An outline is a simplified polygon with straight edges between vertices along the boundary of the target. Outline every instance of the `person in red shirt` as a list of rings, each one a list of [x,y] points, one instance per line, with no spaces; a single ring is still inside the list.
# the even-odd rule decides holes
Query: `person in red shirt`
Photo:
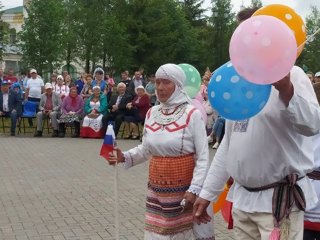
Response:
[[[14,72],[12,68],[11,67],[8,71],[7,75],[4,77],[4,80],[9,81],[7,82],[11,85],[16,82],[18,82],[18,80],[16,76],[14,76]]]
[[[124,119],[126,125],[129,125],[129,135],[124,137],[124,138],[139,139],[140,135],[138,127],[138,124],[144,122],[146,115],[146,114],[151,106],[150,99],[148,95],[147,95],[143,86],[139,86],[134,89],[136,90],[135,91],[136,95],[133,100],[126,105],[126,111]],[[129,136],[131,132],[132,136]]]

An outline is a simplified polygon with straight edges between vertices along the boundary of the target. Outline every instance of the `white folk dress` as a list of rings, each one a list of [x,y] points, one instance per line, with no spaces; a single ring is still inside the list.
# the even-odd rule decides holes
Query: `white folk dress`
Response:
[[[125,168],[129,168],[146,161],[151,160],[150,164],[148,188],[147,196],[146,213],[145,240],[180,240],[191,239],[213,240],[214,236],[212,206],[208,207],[208,212],[212,217],[212,223],[198,225],[192,222],[192,211],[182,216],[182,209],[180,205],[184,192],[188,191],[199,195],[204,181],[208,166],[208,146],[206,137],[205,124],[201,117],[201,113],[191,105],[183,104],[172,114],[175,120],[168,124],[163,123],[159,124],[159,118],[163,114],[160,106],[156,106],[149,110],[146,117],[142,144],[124,153],[125,159]],[[178,188],[171,187],[167,177],[163,179],[164,184],[159,188],[153,186],[151,179],[154,172],[153,164],[155,159],[161,159],[155,165],[155,169],[168,166],[160,161],[172,160],[171,164],[174,166],[180,159],[186,157],[191,156],[193,164],[189,185]],[[173,169],[181,169],[186,166],[183,165],[177,168],[166,168],[163,174],[174,174],[179,175],[179,171]],[[170,194],[165,196],[161,195],[161,191]],[[170,231],[167,231],[169,227]]]
[[[102,122],[103,114],[101,114],[96,118],[90,118],[87,116],[86,115],[83,121],[83,127],[88,127],[95,131],[95,132],[99,132],[102,127]],[[96,102],[92,101],[90,103],[90,107],[93,109],[99,109],[100,105],[100,101]]]

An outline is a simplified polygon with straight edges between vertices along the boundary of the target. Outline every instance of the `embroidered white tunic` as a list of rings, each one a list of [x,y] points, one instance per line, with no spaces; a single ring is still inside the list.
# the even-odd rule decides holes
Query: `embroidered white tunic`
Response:
[[[296,173],[300,176],[304,176],[313,169],[313,159],[312,138],[307,136],[315,135],[319,131],[320,125],[320,110],[312,85],[302,69],[295,67],[291,70],[291,78],[294,88],[294,94],[287,108],[280,98],[277,90],[272,88],[270,99],[262,112],[247,121],[240,122],[226,121],[226,133],[222,142],[215,156],[209,171],[203,188],[199,196],[210,201],[215,201],[224,187],[225,183],[230,175],[235,179],[235,183],[231,187],[228,198],[233,202],[235,208],[248,212],[272,212],[272,199],[273,189],[257,192],[249,192],[241,186],[254,187],[258,187],[279,181],[289,174]],[[297,182],[305,193],[307,207],[313,207],[317,201],[317,197],[312,187],[309,179],[306,177]]]
[[[201,117],[201,113],[192,106],[188,104],[186,110],[178,120],[170,124],[163,126],[157,123],[155,119],[160,106],[156,106],[149,110],[146,117],[142,144],[124,153],[125,159],[125,168],[129,168],[143,162],[147,161],[153,156],[168,156],[172,157],[185,155],[194,153],[195,165],[192,181],[188,191],[189,191],[198,195],[200,193],[208,167],[208,146],[206,137],[205,124]],[[194,229],[190,231],[177,234],[180,236],[165,236],[154,233],[146,232],[145,239],[151,239],[155,240],[159,239],[163,240],[168,239],[192,239],[193,233],[195,233],[195,239],[213,239],[213,223],[200,225],[194,224]],[[212,208],[210,207],[210,212],[212,212]]]
[[[307,208],[305,214],[305,220],[312,222],[316,222],[320,223],[320,181],[318,180],[311,180],[317,194],[319,200],[316,206],[312,208]],[[320,134],[319,134],[314,137],[313,138],[314,155],[315,165],[315,170],[320,171]]]

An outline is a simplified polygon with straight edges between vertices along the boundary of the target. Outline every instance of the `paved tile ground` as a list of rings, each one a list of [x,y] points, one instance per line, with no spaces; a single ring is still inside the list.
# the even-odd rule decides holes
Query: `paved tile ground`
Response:
[[[103,140],[65,138],[61,139],[25,137],[26,135],[14,137],[10,137],[6,134],[0,134],[0,239],[9,240],[72,240],[79,239],[83,240],[114,239],[114,168],[109,166],[98,154]],[[143,239],[144,205],[148,166],[146,162],[128,171],[119,168],[120,239],[126,239],[130,240]],[[233,239],[232,232],[226,229],[226,224],[218,214],[215,222],[216,234],[216,239]],[[127,140],[118,140],[118,146],[125,150],[137,145],[139,141]]]

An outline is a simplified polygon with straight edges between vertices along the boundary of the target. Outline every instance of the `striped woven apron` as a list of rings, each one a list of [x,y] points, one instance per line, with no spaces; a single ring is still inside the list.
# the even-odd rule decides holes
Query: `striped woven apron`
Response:
[[[185,193],[188,189],[191,183],[193,175],[193,171],[195,166],[193,154],[186,155],[177,157],[153,157],[150,162],[149,171],[148,191],[147,195],[146,210],[145,229],[148,231],[163,235],[172,235],[187,230],[192,229],[193,223],[192,209],[181,211],[184,209],[179,205]]]

